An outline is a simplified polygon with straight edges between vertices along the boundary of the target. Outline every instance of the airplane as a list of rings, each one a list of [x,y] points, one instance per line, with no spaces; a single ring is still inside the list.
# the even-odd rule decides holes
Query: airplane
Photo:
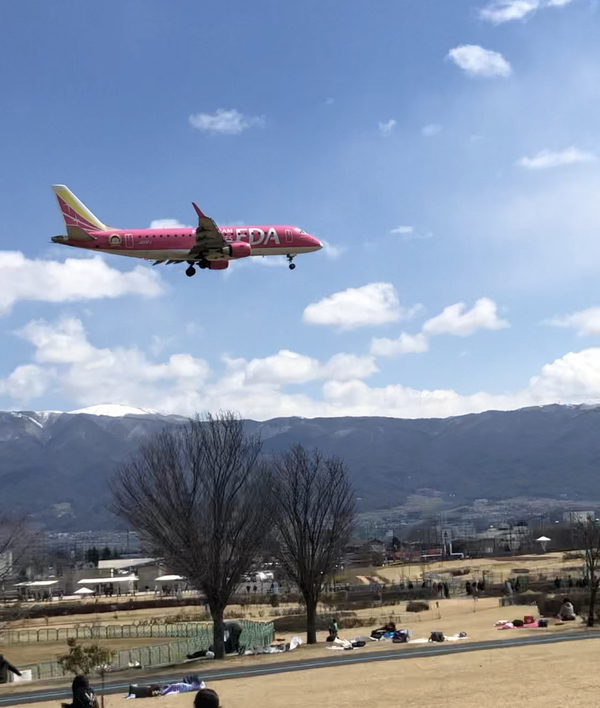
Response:
[[[319,240],[302,229],[291,225],[235,226],[217,226],[213,219],[205,215],[196,204],[192,203],[198,218],[198,227],[173,226],[164,228],[120,229],[104,224],[64,185],[52,185],[65,223],[67,234],[52,237],[52,242],[97,252],[112,253],[117,255],[152,260],[152,265],[182,263],[187,263],[186,275],[190,277],[196,273],[196,265],[202,269],[223,270],[228,267],[229,261],[254,256],[286,256],[291,271],[296,267],[293,261],[297,255],[320,250],[324,246]]]

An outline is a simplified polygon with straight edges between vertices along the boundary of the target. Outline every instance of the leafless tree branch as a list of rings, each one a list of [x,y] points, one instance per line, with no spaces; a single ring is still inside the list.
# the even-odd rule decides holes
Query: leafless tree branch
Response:
[[[154,553],[163,559],[171,570],[188,578],[191,584],[206,595],[214,623],[214,648],[217,659],[223,655],[223,612],[242,576],[250,570],[271,522],[270,471],[259,459],[262,445],[260,439],[244,433],[242,420],[232,412],[222,412],[214,416],[197,417],[184,427],[166,430],[145,442],[133,459],[118,470],[113,482],[113,510],[132,524],[150,543]]]
[[[23,568],[31,552],[33,542],[37,536],[37,532],[31,526],[27,516],[13,516],[9,513],[0,511],[0,583],[18,574]]]
[[[597,594],[600,583],[600,524],[594,517],[588,516],[586,521],[576,522],[574,529],[575,536],[579,543],[582,551],[587,574],[589,579],[589,596],[587,626],[593,627],[595,623],[595,607]]]
[[[316,643],[316,607],[324,586],[340,559],[349,540],[354,520],[355,495],[349,481],[346,467],[338,457],[325,458],[317,451],[309,452],[297,444],[288,452],[275,459],[273,474],[274,499],[277,510],[274,520],[274,532],[277,544],[276,556],[289,577],[297,584],[305,600],[307,609],[307,643]]]

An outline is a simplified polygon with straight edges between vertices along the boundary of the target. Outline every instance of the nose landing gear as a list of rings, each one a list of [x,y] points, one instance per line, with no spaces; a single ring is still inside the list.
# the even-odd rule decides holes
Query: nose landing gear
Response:
[[[295,259],[295,254],[287,254],[286,258],[287,258],[289,264],[289,268],[290,270],[294,270],[296,266],[293,262],[294,257]]]

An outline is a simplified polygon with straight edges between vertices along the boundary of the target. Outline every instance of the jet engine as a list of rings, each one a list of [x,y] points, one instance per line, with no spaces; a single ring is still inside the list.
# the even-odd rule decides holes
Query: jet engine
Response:
[[[217,260],[213,261],[209,261],[209,263],[208,268],[212,270],[222,270],[227,269],[229,264],[228,261],[224,260]]]
[[[247,257],[251,255],[251,247],[249,243],[239,241],[241,242],[235,242],[228,245],[223,248],[223,253],[235,259]]]

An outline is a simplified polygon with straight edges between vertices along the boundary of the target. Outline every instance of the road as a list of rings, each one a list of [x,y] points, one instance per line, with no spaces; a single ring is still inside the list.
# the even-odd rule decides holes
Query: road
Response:
[[[401,660],[488,650],[576,641],[588,639],[600,639],[600,631],[588,631],[557,635],[533,636],[497,641],[483,641],[460,644],[432,644],[413,649],[382,651],[361,653],[359,651],[332,653],[324,658],[284,662],[258,667],[240,668],[221,668],[205,670],[201,675],[208,682],[236,678],[246,678],[344,665],[393,660]],[[0,697],[0,706],[5,706],[53,700],[71,699],[70,687],[26,691]],[[181,667],[180,673],[173,675],[144,675],[126,682],[107,682],[104,692],[112,694],[119,693],[126,694],[131,683],[149,684],[154,683],[165,684],[180,681],[184,673],[198,673],[198,668]]]

